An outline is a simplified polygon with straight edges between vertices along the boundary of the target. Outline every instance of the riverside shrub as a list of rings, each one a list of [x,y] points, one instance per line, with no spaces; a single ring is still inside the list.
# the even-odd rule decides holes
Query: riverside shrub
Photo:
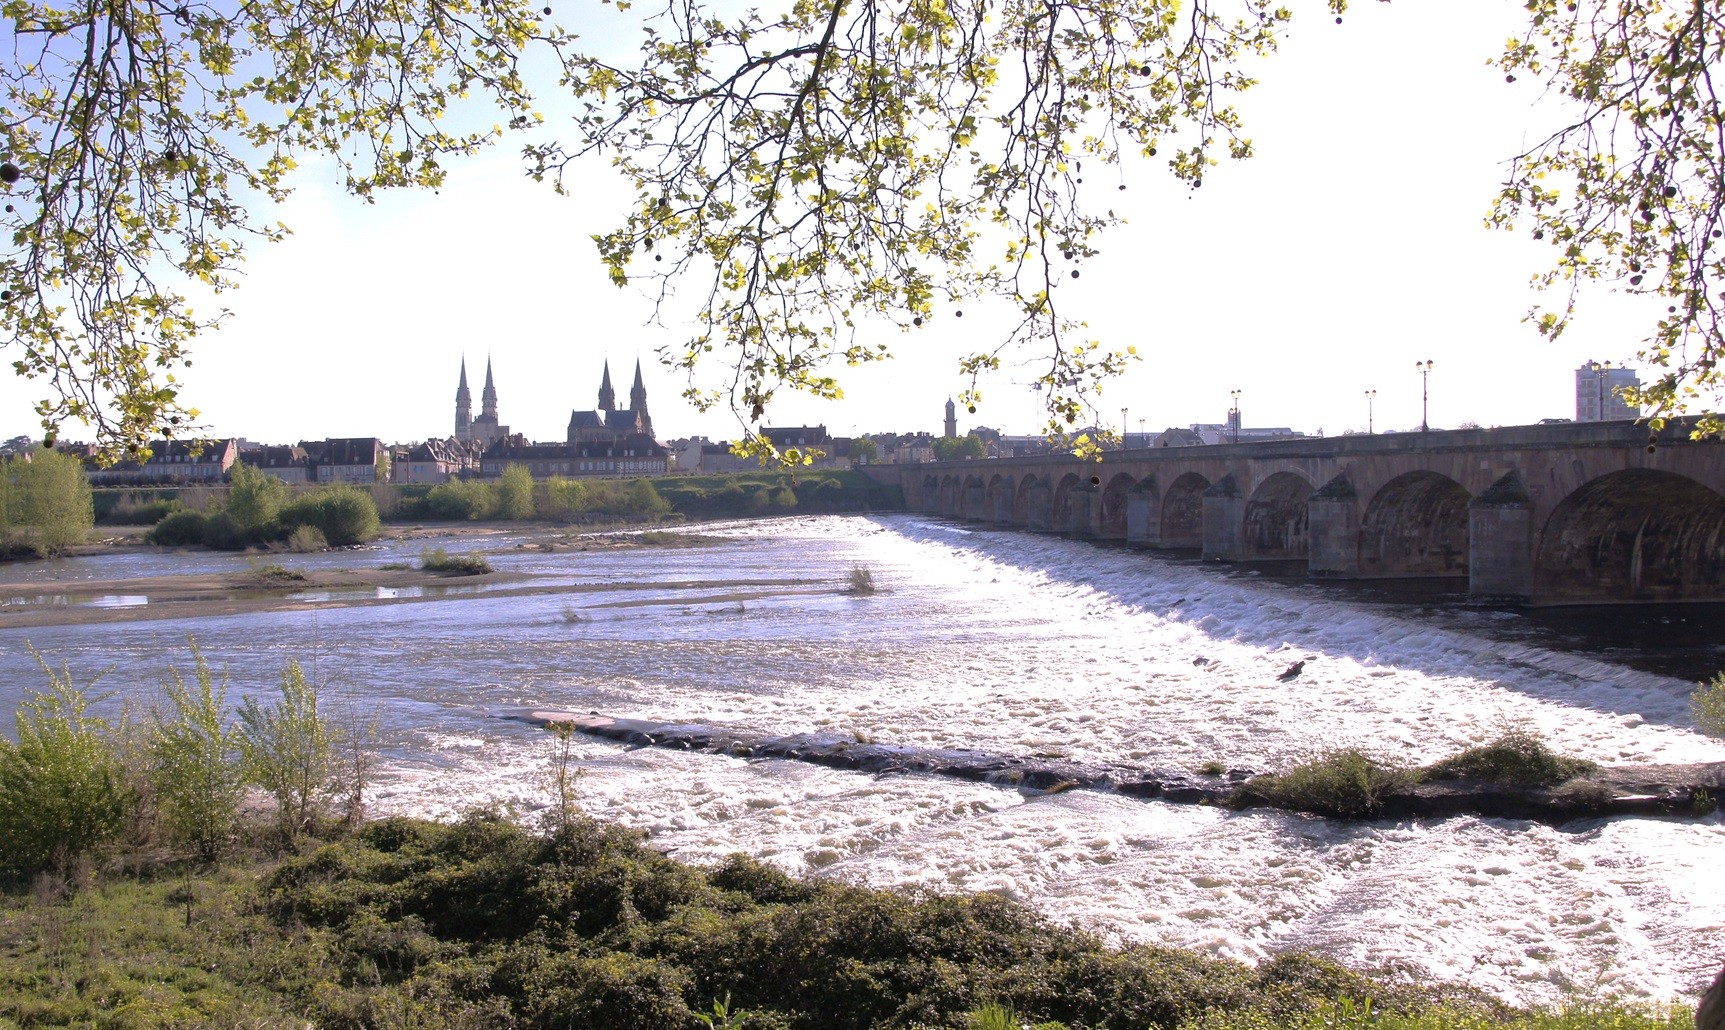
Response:
[[[339,735],[337,727],[320,712],[318,687],[307,680],[298,661],[289,659],[279,680],[280,699],[266,706],[253,697],[247,696],[241,705],[238,742],[243,778],[274,797],[280,831],[288,838],[313,827],[329,801],[339,793]]]
[[[174,547],[201,546],[204,542],[207,518],[201,511],[179,510],[165,515],[144,537],[148,543],[159,546]]]
[[[298,526],[309,526],[321,532],[330,546],[349,546],[370,540],[380,529],[380,521],[376,505],[369,494],[352,486],[333,486],[323,488],[296,498],[283,506],[278,517],[278,524],[289,533]]]
[[[177,669],[171,669],[162,690],[167,704],[152,711],[152,732],[149,746],[150,782],[160,823],[172,842],[193,849],[201,858],[214,859],[234,839],[244,792],[239,756],[239,736],[226,717],[226,676],[217,684],[202,651],[193,643],[194,685],[187,685]]]
[[[47,688],[31,690],[15,712],[17,743],[0,736],[0,866],[26,875],[99,853],[117,840],[124,828],[131,800],[110,724],[89,712],[91,698],[74,683],[66,665],[56,671],[38,656],[37,660],[48,680]]]

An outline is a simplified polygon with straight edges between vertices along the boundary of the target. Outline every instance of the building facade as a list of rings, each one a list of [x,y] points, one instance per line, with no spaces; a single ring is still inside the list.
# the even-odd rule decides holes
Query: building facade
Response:
[[[1576,422],[1626,420],[1640,418],[1640,411],[1624,400],[1619,391],[1624,388],[1634,388],[1640,386],[1636,370],[1628,368],[1613,368],[1609,362],[1602,363],[1589,361],[1575,371]]]

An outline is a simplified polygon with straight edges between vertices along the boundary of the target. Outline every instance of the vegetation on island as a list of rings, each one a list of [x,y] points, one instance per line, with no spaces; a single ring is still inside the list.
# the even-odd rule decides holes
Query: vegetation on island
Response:
[[[451,554],[441,547],[421,549],[419,568],[423,571],[465,576],[487,574],[493,571],[492,565],[482,554],[474,553]]]
[[[229,550],[285,544],[295,550],[313,550],[323,546],[349,546],[373,539],[381,525],[376,502],[368,492],[349,485],[328,485],[297,492],[277,477],[239,461],[229,471],[230,481],[225,491],[208,491],[206,511],[180,506],[167,512],[146,535],[147,542],[162,546],[201,546]]]

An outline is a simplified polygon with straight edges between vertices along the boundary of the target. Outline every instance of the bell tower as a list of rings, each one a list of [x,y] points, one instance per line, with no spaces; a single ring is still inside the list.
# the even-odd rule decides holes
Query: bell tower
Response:
[[[471,422],[471,397],[463,358],[461,364],[460,378],[455,400],[455,422],[454,435],[459,440],[465,441],[469,439]]]

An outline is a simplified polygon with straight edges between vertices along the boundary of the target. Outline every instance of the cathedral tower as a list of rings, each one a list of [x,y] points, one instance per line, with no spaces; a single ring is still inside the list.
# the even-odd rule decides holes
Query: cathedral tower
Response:
[[[481,419],[494,424],[498,422],[497,396],[493,381],[491,362],[488,356],[485,384],[482,393],[482,408]]]
[[[471,421],[471,396],[467,380],[464,357],[461,364],[460,378],[455,400],[455,427],[454,434],[457,440],[468,440]]]
[[[603,376],[598,398],[598,411],[609,412],[615,410],[615,394],[613,389],[607,360],[604,365]]]
[[[945,406],[944,436],[948,439],[956,439],[957,433],[956,404],[950,397]]]
[[[654,436],[651,420],[648,410],[646,393],[639,359],[638,358],[633,383],[630,394],[631,410],[634,415],[639,432],[649,437]]]

